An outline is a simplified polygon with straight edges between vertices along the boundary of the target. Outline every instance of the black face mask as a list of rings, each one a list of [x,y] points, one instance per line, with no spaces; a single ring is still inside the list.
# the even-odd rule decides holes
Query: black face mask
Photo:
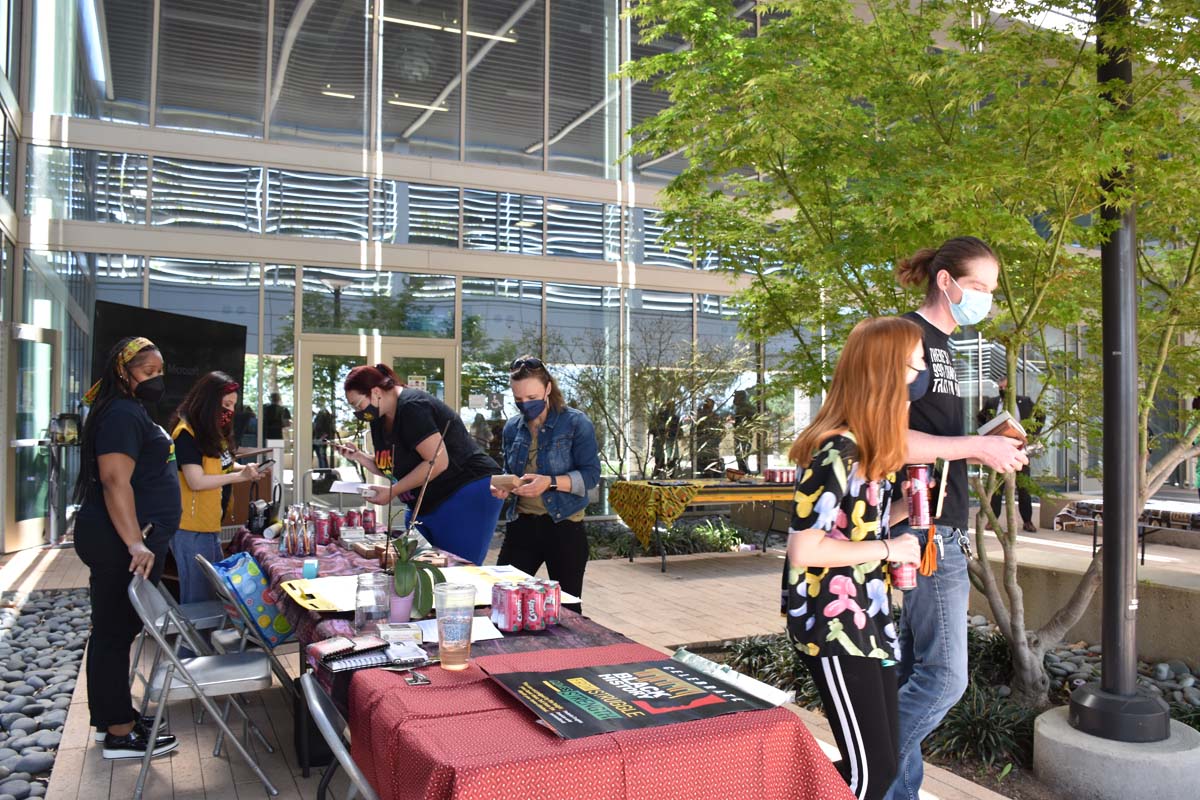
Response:
[[[930,370],[927,368],[920,371],[912,383],[908,384],[908,397],[911,402],[915,402],[924,397],[928,390],[930,383]]]
[[[160,375],[153,378],[140,382],[135,388],[133,393],[135,397],[144,402],[150,404],[155,404],[162,398],[165,393],[165,379]]]
[[[374,421],[380,417],[380,414],[378,406],[372,404],[361,410],[356,410],[353,412],[355,417],[361,421],[370,422]]]

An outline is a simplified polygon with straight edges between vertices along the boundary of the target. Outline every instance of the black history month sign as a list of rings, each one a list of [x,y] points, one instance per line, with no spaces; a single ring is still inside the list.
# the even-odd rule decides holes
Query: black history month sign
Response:
[[[663,660],[604,666],[594,666],[548,672],[524,672],[496,674],[490,676],[536,713],[540,720],[563,738],[576,738],[603,733],[644,728],[713,717],[735,712],[773,708],[773,704],[746,693],[731,685],[673,661]]]

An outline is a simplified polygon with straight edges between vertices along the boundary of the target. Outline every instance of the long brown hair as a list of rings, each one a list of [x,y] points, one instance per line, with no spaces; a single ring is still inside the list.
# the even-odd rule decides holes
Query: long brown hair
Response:
[[[185,421],[192,429],[194,439],[202,454],[211,457],[220,457],[222,451],[229,448],[232,440],[232,423],[221,427],[219,420],[223,407],[222,402],[225,395],[238,392],[240,387],[229,374],[219,371],[212,371],[198,379],[170,418],[168,431],[172,432],[180,420]]]
[[[947,240],[938,249],[926,248],[919,250],[908,258],[900,260],[896,266],[896,277],[901,286],[910,287],[926,286],[926,299],[938,294],[937,277],[939,272],[946,271],[956,280],[967,274],[966,263],[981,258],[990,258],[998,263],[998,259],[992,248],[979,238],[972,236],[962,236]]]
[[[851,430],[857,441],[858,459],[863,475],[868,480],[877,480],[900,468],[904,463],[908,425],[906,377],[909,358],[922,337],[922,331],[915,322],[897,317],[879,317],[863,320],[850,332],[836,367],[827,397],[813,421],[797,438],[789,453],[789,460],[802,467],[807,467],[818,447],[832,436]]]

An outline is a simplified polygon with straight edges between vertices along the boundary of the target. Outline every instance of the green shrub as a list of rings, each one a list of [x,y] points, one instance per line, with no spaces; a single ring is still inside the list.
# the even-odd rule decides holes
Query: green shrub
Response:
[[[679,555],[714,552],[727,552],[740,544],[750,532],[733,525],[722,517],[680,521],[669,527],[662,536],[663,547],[667,555]],[[588,525],[589,559],[628,558],[632,550],[634,556],[657,556],[659,551],[652,536],[648,547],[643,547],[626,526],[612,523],[593,523]]]
[[[1179,721],[1197,730],[1200,730],[1200,708],[1189,703],[1171,703],[1170,708],[1170,714],[1171,718]]]
[[[758,636],[735,641],[729,649],[730,656],[727,663],[737,671],[786,691],[793,691],[796,696],[796,703],[812,710],[821,706],[820,695],[805,664],[797,657],[797,653],[789,638],[785,635]]]
[[[1006,638],[998,632],[981,632],[972,627],[968,629],[967,645],[968,649],[969,678],[971,683],[983,687],[987,687],[1010,683],[1012,677],[1012,661],[1010,648]]]
[[[1022,766],[1030,766],[1032,754],[1033,728],[1036,711],[1022,707],[1008,699],[999,697],[989,689],[972,684],[939,725],[924,742],[926,752],[957,760],[976,759],[991,768],[994,764],[1015,763]]]

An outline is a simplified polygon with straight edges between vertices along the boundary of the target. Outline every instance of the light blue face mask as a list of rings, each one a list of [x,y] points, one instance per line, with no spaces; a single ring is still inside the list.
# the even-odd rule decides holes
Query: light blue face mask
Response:
[[[991,293],[961,287],[951,276],[951,281],[959,288],[962,295],[958,303],[951,301],[948,294],[943,290],[949,303],[951,313],[958,326],[968,326],[977,324],[986,318],[992,306],[993,298]]]

